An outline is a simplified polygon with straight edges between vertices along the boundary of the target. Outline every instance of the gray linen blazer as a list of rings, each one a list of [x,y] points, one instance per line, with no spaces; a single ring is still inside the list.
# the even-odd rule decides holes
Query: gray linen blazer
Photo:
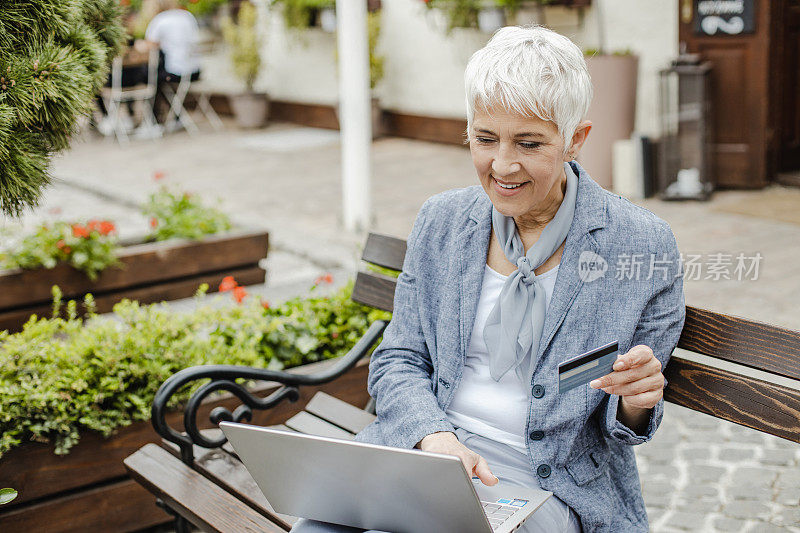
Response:
[[[569,229],[536,360],[526,433],[543,432],[544,438],[527,439],[531,471],[537,473],[542,488],[551,491],[576,511],[586,532],[616,532],[647,531],[648,524],[632,445],[650,440],[663,416],[663,399],[653,410],[646,433],[638,435],[615,419],[619,397],[585,386],[558,394],[557,363],[609,342],[618,341],[621,354],[638,344],[650,346],[664,367],[676,345],[685,319],[682,270],[676,242],[668,224],[647,210],[601,188],[581,167],[572,163],[579,180],[574,220]],[[367,390],[376,401],[377,419],[356,436],[358,441],[412,449],[428,433],[455,430],[444,414],[461,378],[480,294],[491,229],[491,201],[479,185],[433,195],[421,208],[408,241],[407,255],[396,285],[393,317],[371,359]],[[606,272],[596,280],[586,275],[588,261],[596,257],[600,256],[608,263]]]

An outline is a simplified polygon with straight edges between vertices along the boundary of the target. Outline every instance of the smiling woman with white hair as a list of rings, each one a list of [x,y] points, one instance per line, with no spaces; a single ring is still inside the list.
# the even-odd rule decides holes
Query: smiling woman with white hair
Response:
[[[648,531],[648,525],[632,445],[649,441],[662,419],[665,380],[661,372],[678,342],[685,314],[680,254],[669,226],[650,212],[602,189],[575,160],[592,128],[586,116],[593,91],[582,53],[569,39],[542,27],[510,27],[499,30],[486,46],[472,55],[465,72],[469,147],[480,185],[439,193],[422,206],[409,239],[405,262],[396,287],[393,318],[371,360],[368,390],[376,402],[377,420],[356,436],[359,441],[456,455],[482,483],[538,487],[554,493],[521,527],[524,532]],[[560,392],[558,364],[613,341],[619,349],[611,372],[585,385]],[[329,524],[302,520],[292,531],[352,531]]]

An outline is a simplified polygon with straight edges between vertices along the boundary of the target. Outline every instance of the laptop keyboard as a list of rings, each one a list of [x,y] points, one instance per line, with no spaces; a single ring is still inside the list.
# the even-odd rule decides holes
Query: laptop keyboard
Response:
[[[484,511],[493,530],[501,525],[512,515],[518,510],[518,508],[501,504],[481,501]]]

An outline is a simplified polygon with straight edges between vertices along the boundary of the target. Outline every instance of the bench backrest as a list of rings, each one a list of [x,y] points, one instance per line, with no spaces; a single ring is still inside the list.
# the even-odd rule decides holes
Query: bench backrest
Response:
[[[664,400],[701,412],[800,443],[800,332],[694,307],[687,306],[685,324],[677,347],[701,355],[690,359],[676,351],[664,372],[668,382]],[[396,280],[392,277],[376,272],[358,272],[352,297],[353,301],[392,312]],[[406,250],[405,240],[370,233],[362,255],[365,262],[395,271],[401,270]],[[763,379],[726,367],[731,362],[755,370]],[[797,388],[773,383],[774,378]],[[700,360],[703,355],[712,358],[708,362]]]

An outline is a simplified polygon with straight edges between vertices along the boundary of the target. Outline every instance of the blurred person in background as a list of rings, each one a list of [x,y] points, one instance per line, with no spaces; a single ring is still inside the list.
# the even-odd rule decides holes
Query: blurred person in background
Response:
[[[157,0],[157,13],[148,24],[145,34],[145,39],[149,42],[159,46],[163,59],[159,66],[159,84],[154,111],[159,122],[163,122],[169,107],[169,102],[163,92],[163,83],[176,83],[184,76],[189,76],[192,81],[198,80],[200,76],[200,59],[197,52],[200,35],[198,23],[194,16],[184,8],[179,5],[177,0]]]

